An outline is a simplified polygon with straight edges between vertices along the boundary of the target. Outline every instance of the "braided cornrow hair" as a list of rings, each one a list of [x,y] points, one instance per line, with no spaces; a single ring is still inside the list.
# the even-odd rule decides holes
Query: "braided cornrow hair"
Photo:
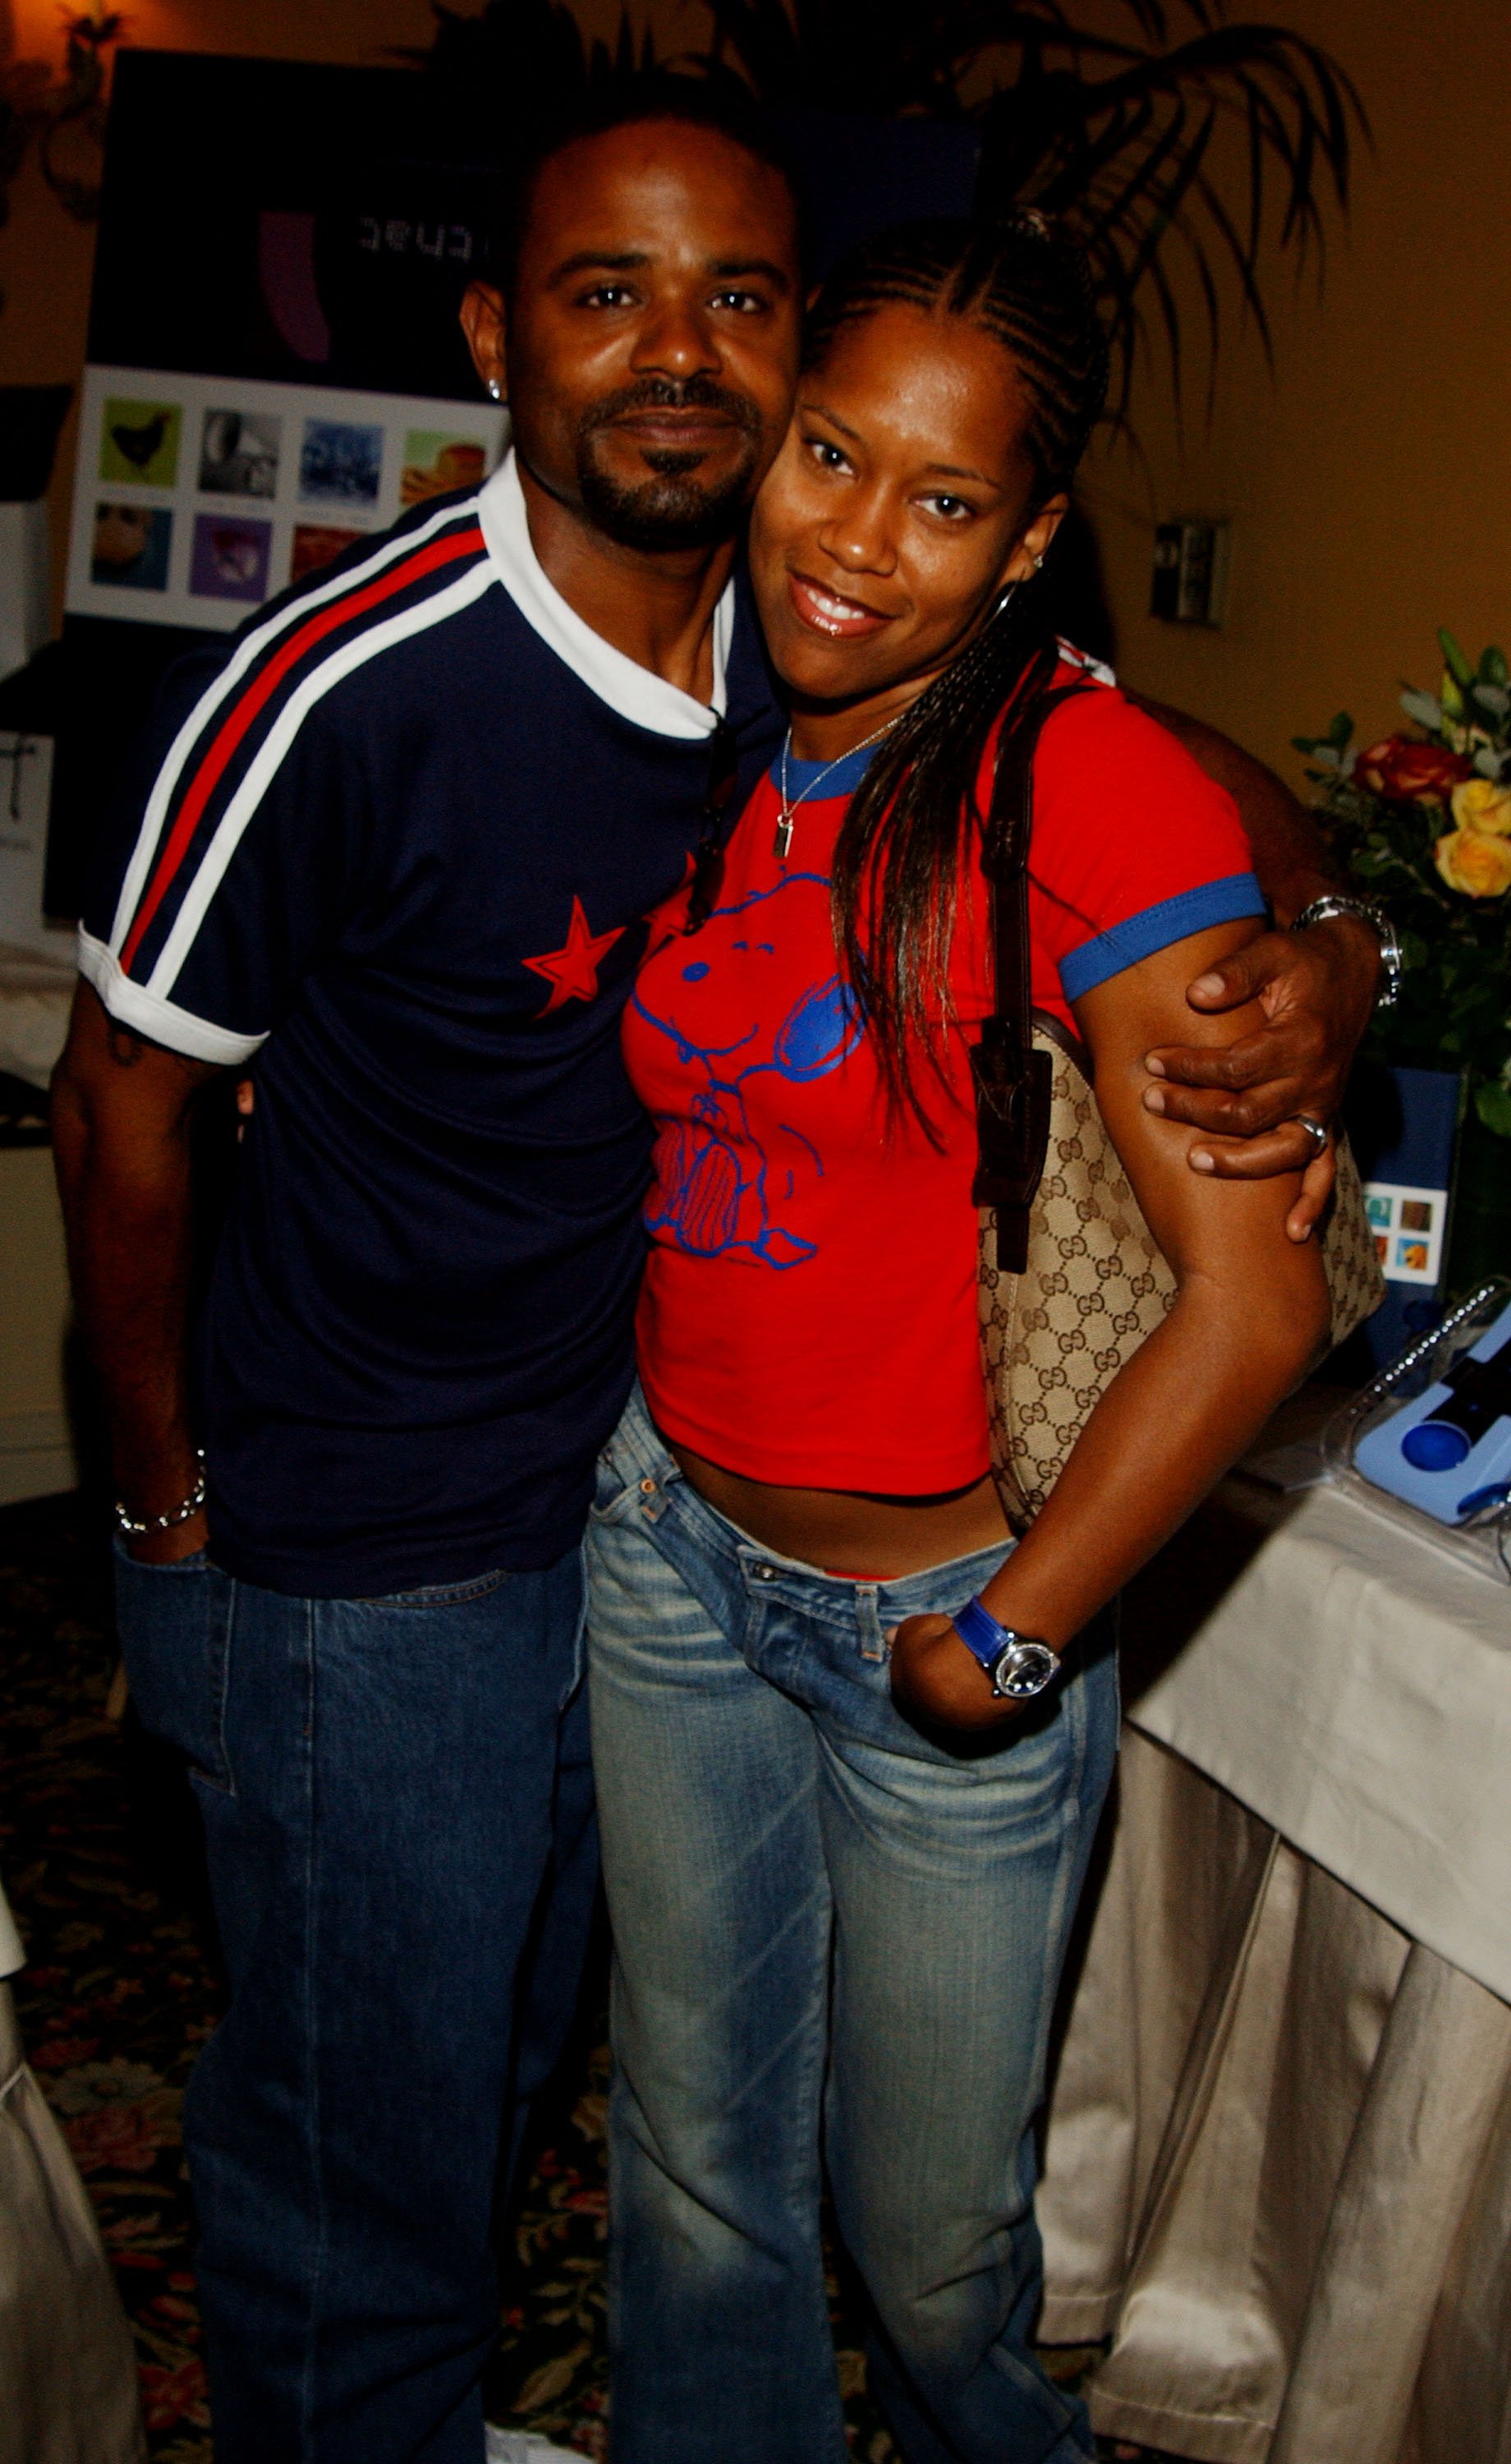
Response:
[[[942,1076],[942,1054],[931,1023],[931,994],[946,990],[963,851],[982,824],[974,790],[993,725],[1004,712],[1003,740],[1021,725],[1054,675],[1058,654],[1039,590],[1025,583],[1009,591],[970,641],[892,728],[851,803],[837,846],[832,881],[836,935],[849,979],[861,993],[893,1100],[908,1102],[931,1137],[935,1134],[909,1065],[909,1040],[916,1037]],[[1084,256],[1070,236],[1038,211],[1022,210],[998,221],[930,219],[900,227],[857,246],[830,272],[809,314],[803,365],[821,365],[841,327],[896,303],[970,321],[995,338],[1012,359],[1031,408],[1025,443],[1037,473],[1032,513],[1069,483],[1104,404],[1108,355]]]

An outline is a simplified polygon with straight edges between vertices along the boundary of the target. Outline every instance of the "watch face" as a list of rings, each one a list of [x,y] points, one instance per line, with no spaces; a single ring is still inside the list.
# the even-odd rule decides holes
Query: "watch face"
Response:
[[[1018,1640],[1003,1652],[993,1673],[993,1690],[999,1697],[1021,1699],[1033,1697],[1044,1689],[1058,1671],[1059,1658],[1045,1643],[1035,1640]]]

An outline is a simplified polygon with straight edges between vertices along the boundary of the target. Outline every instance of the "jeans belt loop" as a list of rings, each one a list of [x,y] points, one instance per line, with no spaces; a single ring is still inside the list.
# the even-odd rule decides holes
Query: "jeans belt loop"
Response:
[[[856,1587],[856,1609],[862,1657],[871,1662],[885,1661],[887,1656],[886,1639],[879,1614],[879,1585],[875,1583],[859,1583]]]

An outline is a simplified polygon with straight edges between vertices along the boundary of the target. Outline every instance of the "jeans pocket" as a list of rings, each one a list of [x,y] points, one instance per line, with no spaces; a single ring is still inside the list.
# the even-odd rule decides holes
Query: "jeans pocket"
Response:
[[[638,1515],[655,1522],[666,1499],[666,1482],[647,1472],[640,1455],[616,1436],[602,1452],[598,1461],[594,1496],[590,1507],[591,1523],[624,1523]],[[671,1464],[672,1477],[680,1477]]]
[[[115,1587],[118,1628],[133,1704],[144,1728],[178,1749],[206,1782],[229,1793],[234,1788],[224,1737],[234,1586],[231,1579],[203,1553],[164,1565],[147,1565],[131,1558],[118,1543],[115,1551]]]

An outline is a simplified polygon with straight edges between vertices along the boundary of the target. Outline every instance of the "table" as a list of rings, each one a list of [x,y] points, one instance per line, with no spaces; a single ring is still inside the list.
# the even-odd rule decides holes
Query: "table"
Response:
[[[1283,1501],[1233,1478],[1141,1581],[1133,1605],[1128,1706],[1115,1815],[1087,1910],[1050,2110],[1040,2203],[1049,2286],[1042,2331],[1050,2341],[1113,2340],[1090,2397],[1098,2429],[1214,2464],[1511,2464],[1511,1590],[1357,1496],[1325,1486]]]
[[[76,978],[73,966],[60,960],[0,942],[0,1070],[45,1090],[66,1037]]]
[[[138,2464],[145,2453],[131,2337],[87,2194],[55,2121],[25,2061],[8,1979],[23,1963],[23,1949],[0,1889],[0,2464]]]

